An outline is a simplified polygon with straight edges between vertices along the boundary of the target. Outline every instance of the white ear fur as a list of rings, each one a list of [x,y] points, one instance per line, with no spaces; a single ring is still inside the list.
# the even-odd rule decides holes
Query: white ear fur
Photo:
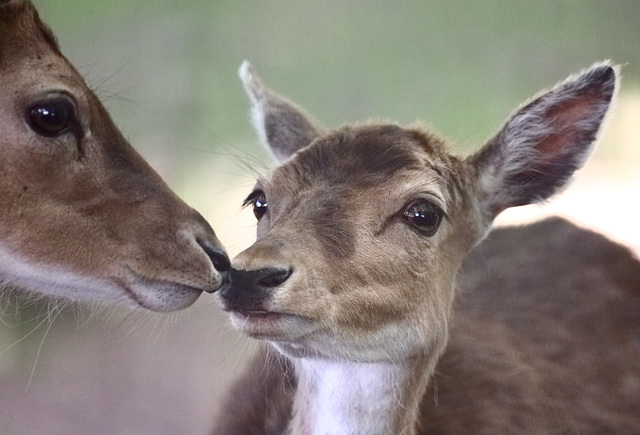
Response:
[[[263,85],[259,79],[255,74],[253,69],[249,62],[244,60],[239,69],[239,76],[244,86],[246,92],[252,102],[251,115],[252,124],[262,144],[268,147],[266,133],[264,127],[264,108],[263,110],[264,98]]]
[[[252,102],[252,123],[261,141],[275,156],[280,162],[285,160],[298,150],[305,147],[321,134],[322,128],[302,109],[285,98],[270,90],[264,85],[248,62],[244,61],[239,70],[239,75],[243,83],[245,90]]]

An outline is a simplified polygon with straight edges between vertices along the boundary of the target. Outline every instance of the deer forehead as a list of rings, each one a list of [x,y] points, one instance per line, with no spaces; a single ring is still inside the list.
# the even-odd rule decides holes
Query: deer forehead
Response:
[[[43,57],[52,52],[61,56],[58,44],[50,29],[37,18],[37,14],[30,4],[15,7],[7,6],[0,10],[0,62],[3,70],[11,69],[15,59],[31,59],[42,62]],[[27,13],[23,13],[26,9]]]
[[[336,202],[353,199],[367,192],[402,192],[401,186],[407,184],[417,184],[416,188],[432,189],[436,195],[443,196],[442,201],[449,200],[449,191],[459,189],[454,180],[460,162],[446,153],[442,141],[430,134],[420,130],[406,129],[393,125],[373,125],[357,127],[345,127],[319,138],[262,179],[258,184],[270,193],[270,201],[297,200],[312,193],[327,192],[323,196],[329,198],[334,196]]]
[[[13,76],[18,75],[22,90],[28,89],[33,94],[42,90],[48,90],[59,85],[60,90],[80,88],[86,88],[82,79],[73,67],[61,53],[56,39],[49,28],[39,20],[37,12],[28,1],[17,1],[3,4],[0,10],[0,61],[1,71],[0,80],[5,78],[10,85],[7,89],[15,89],[16,80]]]

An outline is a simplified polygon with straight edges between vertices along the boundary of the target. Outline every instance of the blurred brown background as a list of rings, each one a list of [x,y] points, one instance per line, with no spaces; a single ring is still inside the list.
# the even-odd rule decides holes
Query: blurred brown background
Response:
[[[404,2],[281,0],[267,2],[136,0],[36,0],[42,18],[52,26],[66,54],[102,98],[125,135],[181,196],[206,216],[232,254],[252,243],[252,214],[240,211],[241,200],[250,190],[255,175],[272,162],[257,142],[249,124],[248,103],[236,75],[242,59],[250,60],[269,85],[306,107],[329,126],[371,118],[393,119],[405,124],[423,119],[450,138],[461,153],[475,148],[490,136],[513,109],[531,95],[598,60],[610,59],[623,65],[623,80],[618,107],[595,154],[569,191],[545,207],[519,209],[501,216],[501,223],[522,222],[547,213],[560,213],[638,249],[640,240],[636,225],[640,187],[640,4],[636,0],[616,1],[408,1]],[[232,331],[208,294],[194,306],[180,313],[161,315],[110,308],[67,306],[45,300],[35,304],[11,298],[0,303],[0,435],[53,434],[206,434],[217,402],[253,344]]]

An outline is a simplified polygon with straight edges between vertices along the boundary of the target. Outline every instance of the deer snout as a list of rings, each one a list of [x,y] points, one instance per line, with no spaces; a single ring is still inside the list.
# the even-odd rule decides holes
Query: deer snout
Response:
[[[220,296],[224,304],[225,309],[229,311],[236,311],[244,313],[261,312],[266,310],[266,303],[277,288],[281,286],[292,275],[293,269],[270,267],[256,270],[244,270],[230,269],[228,275],[228,284],[220,292]]]

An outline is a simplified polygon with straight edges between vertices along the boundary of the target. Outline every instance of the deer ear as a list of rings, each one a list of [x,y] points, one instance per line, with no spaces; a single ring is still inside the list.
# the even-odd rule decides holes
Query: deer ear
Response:
[[[482,205],[487,214],[493,218],[506,208],[543,201],[566,186],[576,170],[581,167],[590,153],[604,119],[611,105],[616,89],[616,69],[609,62],[595,65],[579,74],[567,79],[525,105],[509,118],[500,132],[476,153],[467,159],[476,168]]]
[[[263,144],[267,146],[279,161],[284,161],[297,151],[307,146],[316,138],[320,136],[322,129],[303,109],[274,92],[264,86],[249,63],[246,61],[240,66],[239,75],[244,85],[245,90],[252,102],[252,118],[253,124]]]

